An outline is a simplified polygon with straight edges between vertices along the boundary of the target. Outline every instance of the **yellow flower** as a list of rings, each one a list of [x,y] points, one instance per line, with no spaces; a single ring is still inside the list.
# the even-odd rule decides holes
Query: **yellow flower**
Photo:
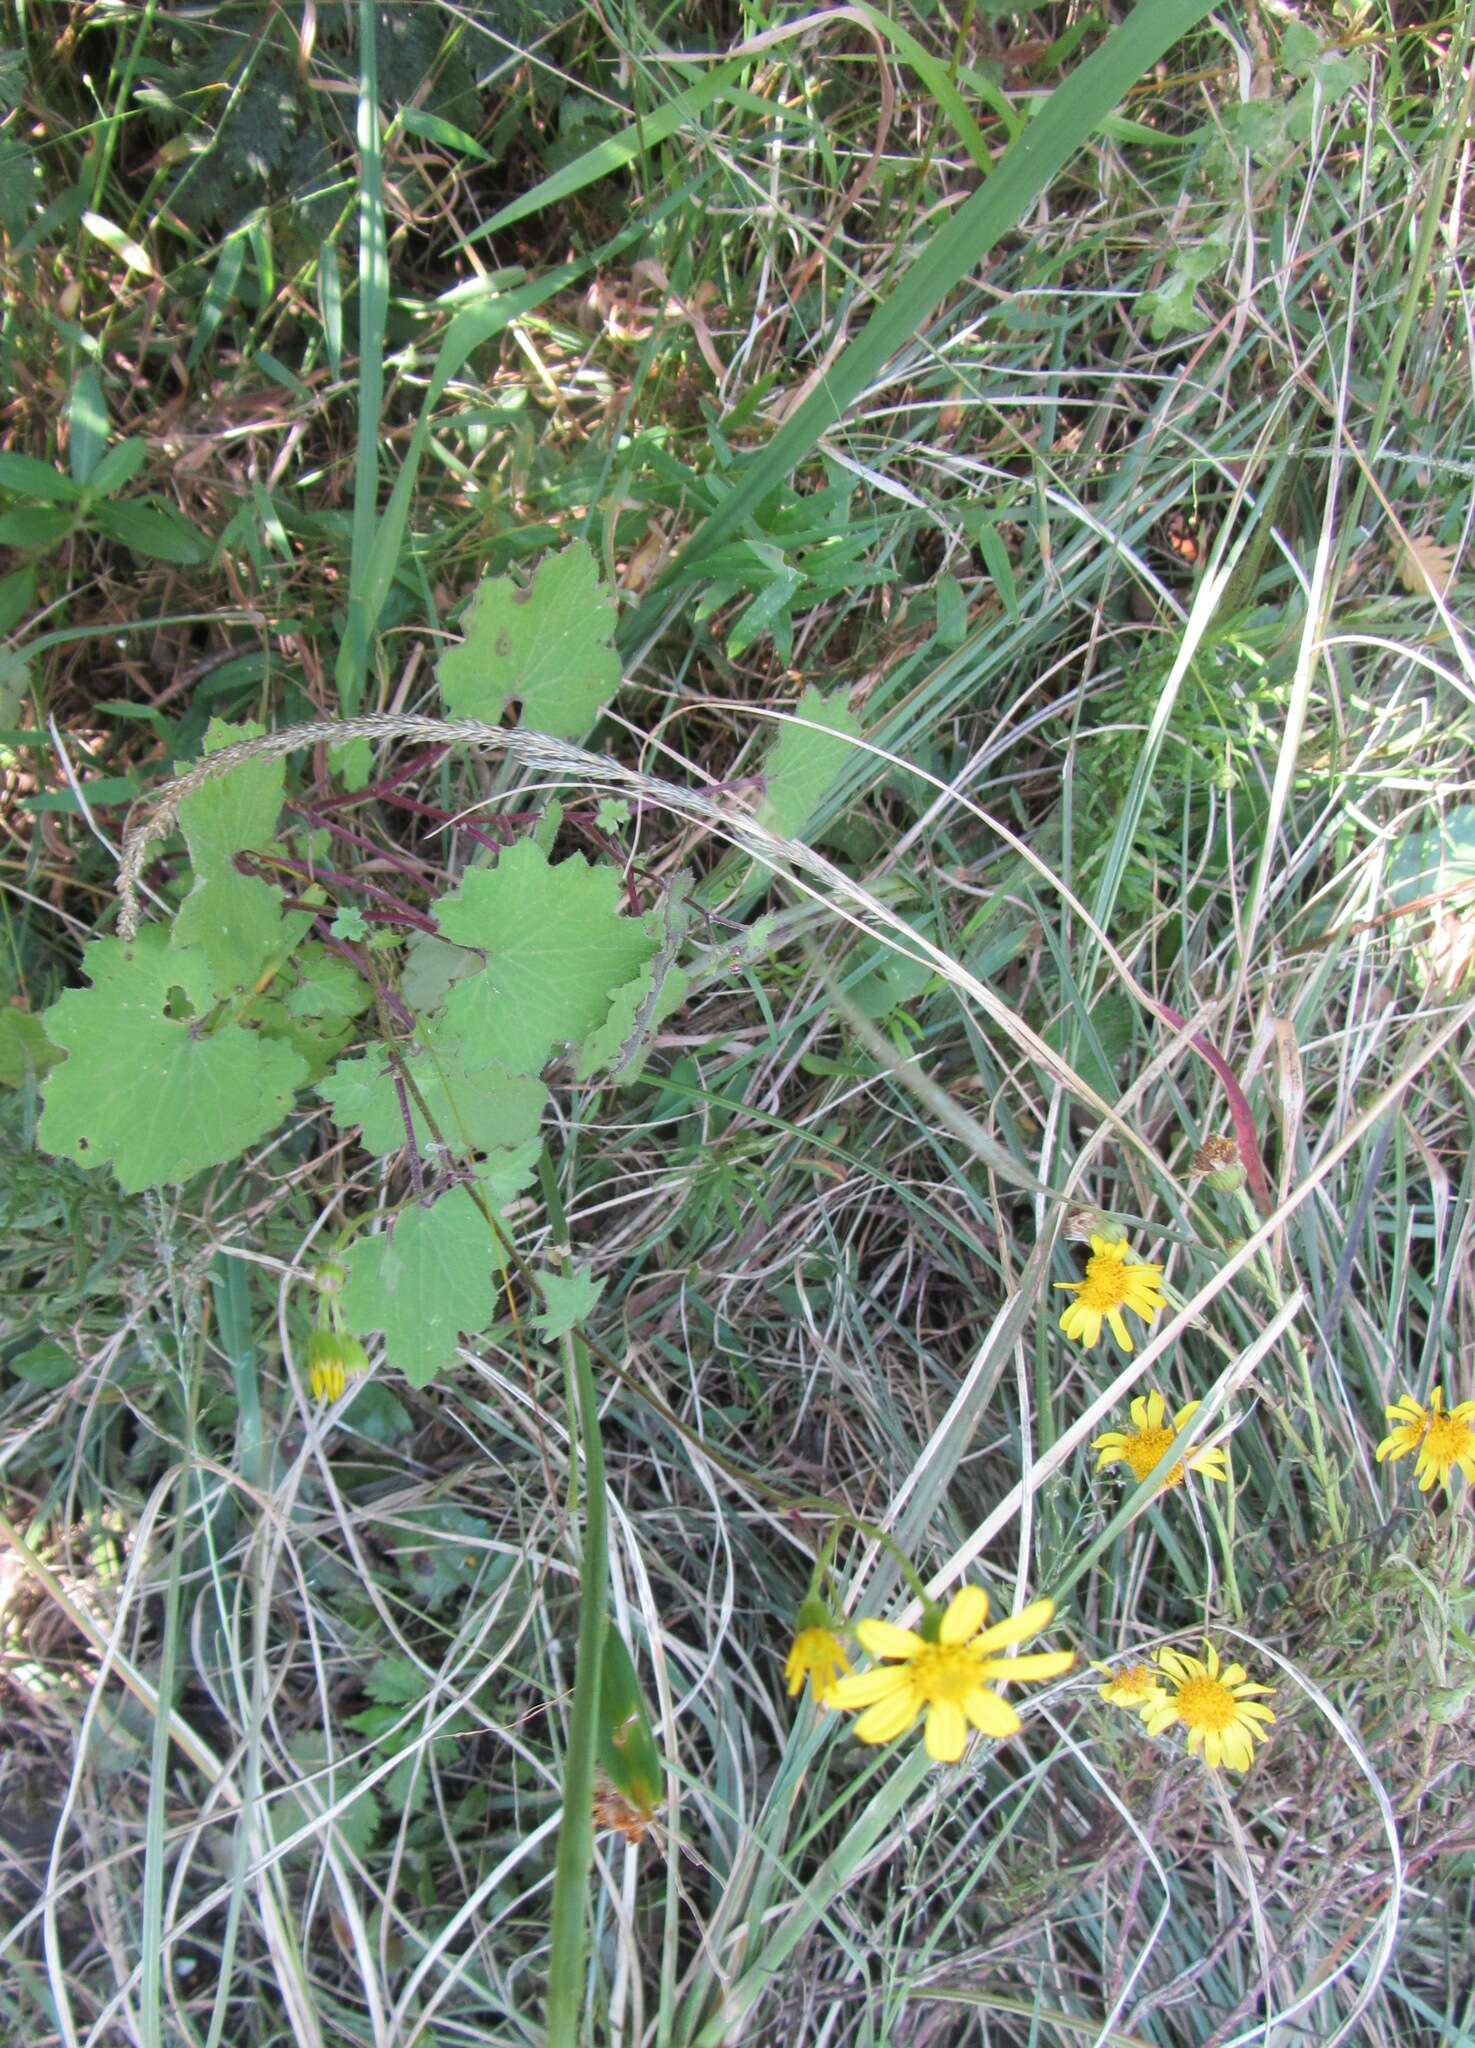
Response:
[[[1148,1478],[1180,1432],[1202,1405],[1194,1400],[1176,1411],[1171,1429],[1165,1425],[1166,1403],[1161,1393],[1155,1391],[1146,1397],[1136,1397],[1131,1404],[1132,1431],[1109,1431],[1093,1441],[1091,1448],[1099,1452],[1097,1472],[1113,1464],[1126,1463],[1138,1484]],[[1186,1460],[1176,1460],[1157,1490],[1164,1491],[1182,1484],[1186,1469],[1223,1483],[1229,1478],[1224,1448],[1205,1448],[1192,1450]]]
[[[1158,1703],[1164,1696],[1159,1675],[1150,1664],[1140,1663],[1115,1669],[1108,1663],[1094,1662],[1092,1667],[1106,1676],[1110,1682],[1098,1688],[1098,1696],[1105,1702],[1139,1714]]]
[[[1217,1650],[1205,1639],[1203,1660],[1167,1648],[1157,1651],[1155,1662],[1171,1688],[1143,1710],[1142,1718],[1149,1733],[1158,1736],[1177,1723],[1186,1728],[1188,1749],[1201,1752],[1211,1770],[1224,1766],[1239,1773],[1250,1769],[1255,1741],[1266,1740],[1266,1728],[1276,1717],[1256,1696],[1272,1694],[1273,1688],[1251,1681],[1242,1665],[1234,1663],[1222,1668]]]
[[[1376,1461],[1395,1460],[1417,1449],[1416,1474],[1420,1491],[1428,1491],[1437,1480],[1448,1493],[1453,1472],[1457,1467],[1469,1483],[1475,1483],[1475,1400],[1463,1402],[1444,1412],[1442,1384],[1434,1386],[1427,1409],[1408,1393],[1385,1411],[1386,1419],[1395,1426],[1377,1447]]]
[[[314,1330],[309,1342],[307,1356],[310,1386],[314,1399],[320,1403],[330,1403],[342,1397],[348,1379],[368,1370],[369,1362],[364,1346],[357,1338],[329,1328]]]
[[[1129,1354],[1135,1347],[1121,1312],[1125,1307],[1148,1324],[1165,1304],[1162,1297],[1163,1268],[1159,1265],[1143,1261],[1129,1263],[1129,1246],[1095,1234],[1090,1239],[1091,1254],[1083,1281],[1055,1284],[1056,1288],[1072,1292],[1077,1296],[1060,1317],[1060,1326],[1068,1338],[1079,1339],[1086,1348],[1094,1347],[1100,1336],[1103,1320],[1107,1321],[1119,1346]]]
[[[860,1643],[872,1656],[892,1661],[879,1668],[842,1679],[831,1690],[828,1704],[846,1710],[864,1709],[854,1728],[861,1742],[886,1743],[905,1735],[925,1709],[924,1743],[929,1757],[938,1762],[955,1762],[962,1756],[970,1726],[999,1741],[1015,1734],[1021,1725],[1015,1710],[988,1688],[987,1681],[1044,1680],[1064,1674],[1074,1663],[1073,1652],[1044,1652],[1011,1659],[994,1654],[1029,1638],[1050,1623],[1054,1602],[1043,1598],[990,1628],[985,1628],[989,1600],[981,1587],[967,1586],[954,1595],[945,1612],[930,1610],[920,1634],[879,1620],[863,1620],[855,1626]]]
[[[822,1707],[831,1705],[833,1692],[840,1675],[850,1671],[849,1661],[839,1641],[828,1612],[820,1600],[812,1598],[801,1604],[797,1618],[796,1632],[785,1663],[784,1672],[789,1697],[797,1696],[808,1676],[814,1700]]]

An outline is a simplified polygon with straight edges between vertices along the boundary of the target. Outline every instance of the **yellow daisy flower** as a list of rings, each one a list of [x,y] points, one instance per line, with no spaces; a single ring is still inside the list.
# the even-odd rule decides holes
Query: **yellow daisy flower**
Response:
[[[366,1372],[370,1362],[363,1345],[357,1338],[329,1328],[315,1330],[309,1341],[307,1355],[311,1393],[318,1403],[330,1403],[342,1397],[348,1379]]]
[[[1094,1347],[1100,1336],[1103,1321],[1107,1321],[1119,1346],[1129,1354],[1135,1347],[1121,1311],[1126,1308],[1148,1324],[1164,1306],[1162,1294],[1163,1272],[1161,1265],[1143,1261],[1129,1262],[1130,1247],[1096,1234],[1090,1238],[1090,1253],[1083,1281],[1054,1284],[1056,1288],[1073,1292],[1077,1298],[1063,1312],[1059,1325],[1068,1338],[1079,1339],[1086,1348]]]
[[[796,1631],[784,1667],[788,1696],[793,1697],[799,1693],[808,1677],[814,1699],[822,1707],[829,1705],[837,1679],[850,1670],[849,1661],[839,1641],[831,1615],[821,1599],[810,1597],[801,1604],[796,1619]]]
[[[985,1627],[989,1602],[983,1589],[968,1585],[955,1594],[945,1611],[931,1610],[920,1634],[880,1620],[861,1620],[856,1626],[857,1639],[872,1656],[890,1661],[876,1669],[840,1680],[829,1694],[829,1704],[845,1710],[864,1709],[854,1727],[858,1740],[877,1745],[905,1736],[925,1710],[924,1746],[936,1762],[956,1762],[964,1752],[969,1726],[999,1741],[1019,1732],[1020,1718],[988,1685],[987,1681],[1048,1680],[1071,1669],[1074,1652],[1043,1652],[1011,1659],[995,1654],[1030,1637],[1049,1624],[1055,1605],[1041,1598],[991,1628]]]
[[[1203,1660],[1172,1649],[1159,1649],[1154,1659],[1170,1689],[1143,1710],[1142,1718],[1149,1733],[1157,1737],[1176,1724],[1186,1728],[1188,1750],[1200,1752],[1211,1770],[1224,1766],[1239,1773],[1250,1769],[1255,1742],[1266,1740],[1266,1728],[1276,1717],[1256,1696],[1272,1694],[1273,1688],[1251,1681],[1243,1666],[1236,1662],[1222,1668],[1217,1650],[1205,1639]]]
[[[1443,1408],[1443,1385],[1434,1386],[1427,1409],[1408,1393],[1385,1411],[1386,1419],[1395,1426],[1377,1447],[1376,1461],[1395,1460],[1417,1449],[1416,1474],[1420,1491],[1428,1491],[1437,1481],[1448,1493],[1453,1472],[1457,1468],[1469,1483],[1475,1484],[1475,1400],[1461,1402],[1447,1412]]]
[[[1159,1675],[1149,1663],[1139,1663],[1117,1669],[1107,1663],[1093,1662],[1092,1668],[1106,1676],[1109,1682],[1097,1689],[1099,1697],[1105,1702],[1139,1714],[1157,1703],[1165,1696]]]
[[[1160,1392],[1133,1399],[1130,1410],[1133,1427],[1130,1431],[1109,1431],[1093,1441],[1091,1448],[1099,1453],[1097,1472],[1113,1464],[1126,1463],[1138,1484],[1148,1478],[1180,1432],[1202,1405],[1194,1400],[1177,1409],[1171,1427],[1166,1426],[1167,1404]],[[1157,1490],[1164,1491],[1182,1484],[1187,1469],[1222,1483],[1228,1480],[1226,1453],[1222,1447],[1192,1449],[1186,1460],[1176,1460]]]

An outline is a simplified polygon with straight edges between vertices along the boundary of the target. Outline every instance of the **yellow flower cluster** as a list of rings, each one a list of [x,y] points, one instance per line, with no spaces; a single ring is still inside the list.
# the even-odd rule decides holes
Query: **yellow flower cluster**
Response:
[[[1223,1666],[1217,1648],[1205,1638],[1201,1660],[1169,1647],[1158,1649],[1151,1664],[1136,1664],[1114,1673],[1109,1665],[1096,1665],[1111,1681],[1098,1689],[1102,1700],[1138,1715],[1149,1733],[1157,1737],[1176,1725],[1184,1728],[1189,1751],[1200,1753],[1209,1768],[1246,1772],[1252,1763],[1255,1743],[1266,1739],[1267,1728],[1276,1717],[1262,1702],[1274,1689],[1253,1680],[1238,1661]]]
[[[888,1743],[906,1735],[924,1714],[923,1744],[932,1760],[948,1764],[962,1758],[971,1728],[1000,1741],[1020,1731],[1020,1717],[993,1687],[1008,1682],[1049,1680],[1073,1668],[1074,1652],[1054,1651],[1018,1656],[1001,1655],[1046,1627],[1054,1614],[1053,1602],[1044,1598],[987,1627],[988,1599],[982,1588],[968,1585],[955,1594],[945,1610],[929,1605],[918,1632],[875,1619],[863,1619],[854,1626],[858,1642],[878,1663],[872,1671],[836,1677],[849,1666],[833,1628],[815,1626],[805,1603],[785,1670],[792,1696],[808,1674],[820,1705],[858,1713],[855,1736],[867,1744]]]
[[[1394,1461],[1412,1452],[1417,1452],[1415,1472],[1419,1489],[1427,1493],[1436,1482],[1449,1492],[1454,1471],[1458,1470],[1468,1483],[1475,1483],[1475,1400],[1464,1401],[1447,1411],[1443,1408],[1443,1385],[1435,1385],[1427,1407],[1407,1393],[1384,1413],[1392,1428],[1376,1448],[1377,1462]]]
[[[1068,1338],[1077,1339],[1087,1348],[1094,1347],[1106,1322],[1120,1348],[1129,1354],[1136,1347],[1122,1313],[1126,1309],[1149,1325],[1163,1306],[1163,1269],[1159,1264],[1135,1260],[1126,1241],[1115,1241],[1094,1233],[1090,1239],[1090,1257],[1082,1281],[1054,1283],[1057,1289],[1072,1292],[1076,1297],[1060,1317],[1060,1326]]]

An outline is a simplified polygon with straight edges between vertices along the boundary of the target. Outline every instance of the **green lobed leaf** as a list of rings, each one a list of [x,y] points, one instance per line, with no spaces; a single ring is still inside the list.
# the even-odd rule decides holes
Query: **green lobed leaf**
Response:
[[[401,1213],[385,1234],[356,1241],[345,1255],[348,1277],[341,1299],[346,1320],[358,1331],[382,1331],[388,1363],[417,1386],[427,1385],[454,1357],[460,1335],[476,1336],[490,1324],[496,1304],[494,1243],[487,1223],[467,1187],[455,1187],[444,1194],[430,1207],[416,1205]]]
[[[227,1162],[268,1133],[286,1114],[307,1070],[297,1053],[233,1022],[205,1029],[216,995],[213,971],[202,953],[170,949],[161,930],[150,926],[133,943],[109,938],[86,947],[83,964],[93,986],[67,991],[45,1015],[46,1035],[69,1056],[47,1079],[38,1139],[45,1150],[95,1169],[111,1162],[121,1188],[130,1193],[187,1180],[205,1168]]]
[[[454,983],[468,974],[478,971],[480,962],[476,954],[426,932],[413,932],[406,945],[399,981],[400,992],[408,1005],[420,1015],[439,1006]]]
[[[539,1274],[538,1279],[545,1305],[543,1310],[530,1318],[531,1326],[550,1342],[555,1342],[582,1324],[596,1305],[607,1284],[605,1280],[593,1280],[589,1267],[581,1266],[565,1271],[547,1271]]]
[[[656,964],[647,964],[638,975],[615,992],[606,1021],[587,1036],[576,1069],[576,1078],[583,1083],[605,1070],[613,1080],[628,1082],[639,1079],[661,1023],[684,1003],[691,977],[681,968],[669,967],[657,979]]]
[[[312,924],[309,912],[283,913],[277,891],[261,879],[239,873],[233,863],[238,852],[267,850],[273,843],[284,794],[284,765],[280,760],[248,760],[194,792],[179,806],[179,818],[195,872],[194,884],[175,918],[172,941],[176,948],[195,948],[209,960],[220,996],[253,988],[264,968],[288,954]],[[233,725],[212,719],[203,743],[207,754],[263,732],[258,724]]]
[[[448,938],[486,953],[483,971],[454,985],[446,1000],[446,1017],[451,1033],[515,1074],[538,1073],[557,1046],[580,1043],[609,1017],[612,995],[656,952],[660,938],[647,922],[619,914],[620,877],[611,866],[593,867],[579,854],[554,866],[530,840],[502,852],[494,868],[468,872],[459,890],[438,905],[438,921]]]
[[[372,999],[372,990],[351,963],[319,944],[302,947],[294,958],[295,981],[284,1002],[288,1014],[295,1019],[353,1019],[367,1009]]]
[[[465,642],[442,657],[437,670],[445,703],[454,714],[496,723],[512,700],[520,701],[520,725],[529,730],[564,739],[581,739],[620,684],[621,664],[610,642],[615,623],[615,604],[601,586],[593,552],[579,541],[543,561],[526,591],[505,577],[483,580],[467,613]]]
[[[860,723],[849,709],[843,689],[827,697],[811,684],[794,707],[794,715],[826,729],[820,732],[792,724],[783,725],[762,766],[767,793],[756,811],[759,823],[783,837],[799,837],[813,814],[855,759],[856,751],[848,742],[860,733]]]
[[[537,1133],[548,1091],[536,1077],[509,1074],[504,1067],[485,1060],[472,1065],[470,1055],[461,1042],[444,1029],[423,1031],[423,1045],[397,1047],[395,1054],[446,1144],[454,1149],[484,1152],[521,1145]],[[389,1048],[377,1046],[364,1056],[340,1061],[333,1074],[319,1086],[339,1130],[361,1126],[361,1141],[367,1150],[381,1156],[399,1152],[407,1142],[405,1117]],[[409,1087],[405,1091],[418,1147],[424,1152],[434,1143],[426,1118]]]

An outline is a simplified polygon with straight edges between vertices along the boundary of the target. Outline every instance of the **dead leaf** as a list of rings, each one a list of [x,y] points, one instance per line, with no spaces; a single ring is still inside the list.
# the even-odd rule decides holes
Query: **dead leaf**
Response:
[[[1454,549],[1439,542],[1431,535],[1426,534],[1401,540],[1396,551],[1399,578],[1405,590],[1414,596],[1426,594],[1431,586],[1441,595],[1445,593],[1453,575],[1455,554]]]

